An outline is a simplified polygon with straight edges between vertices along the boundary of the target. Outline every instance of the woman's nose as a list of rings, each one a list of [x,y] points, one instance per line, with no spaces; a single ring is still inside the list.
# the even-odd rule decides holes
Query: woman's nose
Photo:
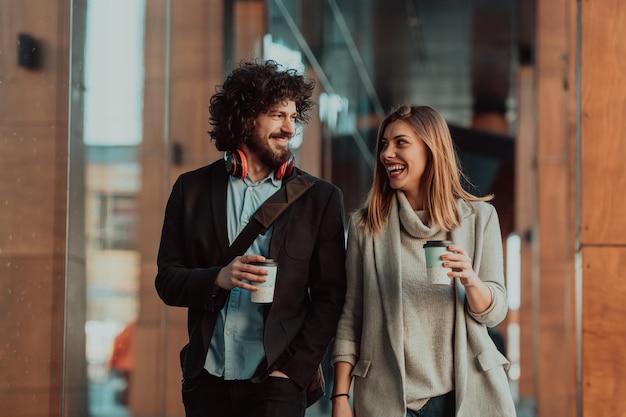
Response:
[[[386,146],[381,152],[381,158],[386,159],[387,159],[391,158],[395,156],[395,150],[390,146]]]

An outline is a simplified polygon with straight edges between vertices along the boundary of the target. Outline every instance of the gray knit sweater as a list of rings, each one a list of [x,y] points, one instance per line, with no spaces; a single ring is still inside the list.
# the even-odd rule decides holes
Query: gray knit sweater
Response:
[[[429,215],[426,211],[414,211],[403,193],[398,193],[401,233],[401,259],[402,311],[404,330],[405,369],[406,373],[405,391],[407,407],[413,410],[420,410],[430,398],[454,390],[453,359],[454,309],[455,302],[453,286],[432,285],[427,282],[425,259],[423,245],[428,240],[445,240],[446,232],[436,227],[428,227]]]

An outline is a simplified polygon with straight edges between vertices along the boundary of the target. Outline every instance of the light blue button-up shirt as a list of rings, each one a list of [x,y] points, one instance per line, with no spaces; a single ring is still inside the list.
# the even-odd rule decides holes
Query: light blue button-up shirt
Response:
[[[228,302],[218,316],[214,332],[204,366],[210,374],[217,376],[222,376],[227,380],[235,380],[250,379],[265,355],[263,344],[263,304],[251,303],[250,291],[239,288],[232,288]],[[262,203],[280,188],[281,182],[272,175],[254,184],[248,176],[243,180],[230,177],[227,199],[227,219],[228,237],[231,244],[247,224],[254,213]],[[263,235],[259,235],[244,254],[258,254],[267,257],[269,252],[269,245],[272,233],[272,227]]]

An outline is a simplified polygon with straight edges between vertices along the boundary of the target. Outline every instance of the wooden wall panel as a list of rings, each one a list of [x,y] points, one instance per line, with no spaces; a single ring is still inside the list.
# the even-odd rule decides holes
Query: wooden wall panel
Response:
[[[267,13],[265,1],[261,0],[236,0],[234,3],[234,8],[233,12],[234,16],[234,41],[233,66],[235,66],[242,60],[249,60],[263,57],[263,37],[267,30]]]
[[[174,392],[168,388],[176,383],[180,394],[180,377],[176,382],[176,376],[166,374],[166,360],[170,360],[165,354],[167,343],[162,325],[164,320],[163,314],[156,315],[153,320],[157,321],[158,325],[145,322],[143,313],[138,320],[134,338],[135,366],[131,378],[129,397],[129,408],[132,416],[183,416],[184,412],[179,408],[176,412],[167,414],[165,405],[168,399]],[[145,300],[141,296],[140,301]]]
[[[145,13],[144,46],[144,75],[146,83],[154,82],[158,80],[162,82],[166,72],[166,58],[168,51],[165,45],[167,34],[167,21],[169,18],[169,11],[166,7],[166,0],[146,0]],[[155,101],[147,103],[159,103],[159,101]]]
[[[208,52],[207,44],[209,36],[209,28],[208,21],[211,1],[202,0],[185,0],[172,2],[171,26],[172,58],[168,64],[171,69],[171,76],[173,81],[188,79],[206,81],[207,70],[209,61],[212,57]]]
[[[538,299],[537,321],[536,410],[538,417],[557,416],[572,417],[576,415],[576,358],[574,294],[574,226],[575,197],[571,186],[574,176],[572,149],[576,133],[570,127],[570,112],[574,111],[571,86],[574,81],[571,77],[575,46],[571,41],[571,17],[575,10],[575,2],[571,0],[546,0],[537,2],[537,137],[538,141],[537,156],[537,200],[538,260],[538,285],[536,292]]]
[[[163,394],[169,381],[164,373],[165,351],[165,307],[156,294],[154,288],[154,279],[156,275],[156,257],[164,208],[167,197],[167,188],[170,184],[167,169],[169,165],[168,156],[167,107],[165,102],[169,86],[167,76],[169,68],[166,59],[168,55],[167,43],[168,39],[167,26],[171,11],[167,9],[165,0],[147,0],[145,12],[144,68],[144,84],[143,131],[141,150],[142,185],[139,191],[139,216],[137,248],[141,255],[140,270],[139,308],[134,341],[135,350],[133,378],[139,378],[143,383],[130,385],[129,404],[133,416],[148,416],[165,415]]]
[[[73,350],[75,340],[85,341],[68,337],[71,330],[64,328],[65,321],[67,192],[68,133],[69,23],[69,1],[32,0],[27,2],[0,1],[0,289],[0,329],[4,330],[0,347],[0,414],[24,417],[48,416],[57,417],[79,403],[63,398],[62,381],[72,371],[65,369],[64,353]],[[17,37],[19,33],[28,33],[39,43],[40,65],[33,69],[17,66]],[[72,381],[85,391],[84,379]],[[73,371],[85,372],[84,366]],[[85,259],[73,258],[79,263]]]
[[[215,146],[211,141],[208,133],[209,127],[209,91],[206,73],[202,78],[177,80],[172,83],[170,128],[171,142],[180,145],[182,149],[182,166],[178,167],[185,171],[198,168],[213,160],[209,151],[215,151]]]
[[[164,0],[147,0],[146,8],[144,134],[141,150],[142,186],[140,191],[139,250],[141,254],[141,278],[139,296],[140,307],[136,337],[135,376],[142,384],[131,384],[130,405],[133,416],[182,416],[184,412],[180,394],[181,375],[179,352],[188,340],[186,324],[186,309],[166,307],[158,297],[154,288],[154,281],[157,271],[156,260],[165,206],[172,184],[181,172],[201,167],[220,156],[211,142],[208,133],[209,100],[217,85],[223,82],[224,55],[223,18],[223,2],[219,0],[175,0],[169,10]],[[182,148],[182,159],[178,165],[172,158],[172,147],[175,143]],[[166,32],[170,18],[171,33]]]
[[[2,82],[2,93],[0,103],[0,124],[14,124],[22,126],[29,124],[37,124],[43,121],[51,122],[46,126],[51,126],[56,120],[58,95],[53,94],[60,80],[66,81],[57,71],[67,67],[67,40],[58,37],[69,29],[66,21],[56,20],[63,11],[63,1],[46,1],[32,0],[27,2],[30,7],[25,6],[24,2],[4,1],[0,2],[0,52],[2,56],[0,60],[0,82]],[[24,68],[17,65],[18,47],[18,33],[28,33],[39,45],[39,68],[35,69]],[[67,104],[67,93],[64,97]]]
[[[52,157],[59,151],[63,152],[67,146],[59,147],[55,140],[55,130],[47,126],[34,126],[30,124],[23,126],[4,126],[0,124],[0,176],[5,179],[0,182],[0,195],[3,199],[3,207],[0,211],[0,247],[4,255],[29,253],[35,255],[51,252],[57,243],[64,245],[64,241],[54,243],[55,235],[51,233],[41,233],[45,230],[50,230],[57,219],[49,214],[53,213],[55,206],[54,193],[58,191],[54,187],[42,186],[40,182],[42,178],[56,175],[63,176],[66,170],[57,173],[56,160]]]
[[[583,345],[582,365],[583,409],[583,417],[600,416],[626,416],[626,379],[624,375],[626,368],[626,355],[623,348],[626,337],[626,303],[623,298],[626,293],[626,281],[623,277],[626,266],[626,247],[600,247],[586,246],[583,250],[583,319],[582,323]]]
[[[626,304],[624,300],[626,289],[623,273],[626,266],[626,220],[623,214],[626,203],[626,164],[622,161],[626,151],[624,140],[626,133],[626,86],[623,81],[623,72],[626,67],[626,45],[623,40],[626,35],[626,8],[621,0],[602,0],[581,2],[581,111],[580,120],[581,142],[581,207],[582,259],[582,416],[626,416],[626,355],[622,346],[626,337]]]
[[[624,70],[626,66],[626,14],[623,0],[603,0],[582,2],[582,66],[581,70],[582,106],[581,124],[582,134],[582,179],[583,183],[582,206],[582,224],[583,240],[585,244],[622,245],[626,244],[626,218],[624,214],[626,203],[626,173],[624,159],[626,155],[626,86],[624,82]]]

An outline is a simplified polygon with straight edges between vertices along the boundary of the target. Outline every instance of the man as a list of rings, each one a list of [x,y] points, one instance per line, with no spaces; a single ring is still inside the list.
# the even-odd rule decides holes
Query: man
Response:
[[[174,186],[167,204],[158,258],[157,291],[166,305],[188,307],[189,342],[181,351],[183,403],[188,417],[221,416],[304,416],[307,400],[327,347],[334,335],[345,297],[345,244],[342,194],[336,186],[307,174],[295,167],[288,145],[297,125],[308,122],[307,112],[312,106],[313,84],[292,70],[281,71],[274,61],[261,63],[244,63],[233,71],[211,99],[210,134],[218,150],[225,152],[225,159],[180,176]],[[289,206],[265,233],[258,236],[244,254],[228,259],[228,248],[264,201],[279,190],[283,183],[297,178],[313,185]],[[271,304],[251,303],[250,293],[257,289],[251,284],[265,281],[265,270],[252,264],[272,257],[278,264],[274,299]]]

